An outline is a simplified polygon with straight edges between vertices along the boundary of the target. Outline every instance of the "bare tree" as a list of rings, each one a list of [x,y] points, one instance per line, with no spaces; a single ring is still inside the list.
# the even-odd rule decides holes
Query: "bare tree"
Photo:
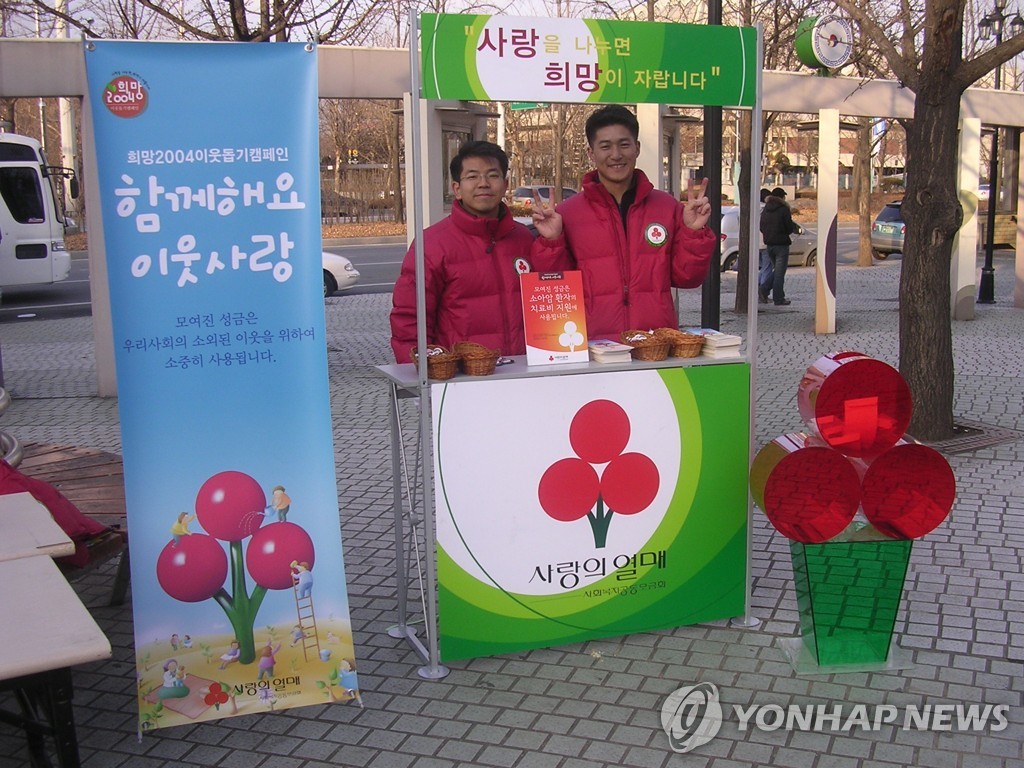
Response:
[[[870,230],[871,226],[870,211],[872,139],[871,130],[872,122],[870,118],[862,117],[857,120],[857,137],[853,161],[853,183],[852,196],[858,212],[858,231],[859,247],[857,264],[861,267],[869,267],[873,264],[870,242]]]
[[[190,2],[167,3],[156,0],[82,0],[58,3],[45,0],[32,0],[32,5],[48,17],[62,20],[89,37],[134,37],[143,38],[174,37],[193,40],[280,41],[294,38],[322,43],[345,43],[358,44],[370,38],[385,12],[384,0],[326,0],[319,2],[304,0],[194,0]]]
[[[916,405],[909,431],[919,439],[933,441],[953,436],[953,358],[950,307],[950,269],[953,239],[963,220],[956,185],[960,99],[965,90],[999,65],[1024,50],[1024,34],[1020,34],[967,60],[963,59],[966,0],[924,0],[923,13],[915,13],[916,6],[904,1],[887,18],[878,12],[890,5],[865,4],[857,0],[834,0],[858,25],[861,37],[875,45],[900,83],[915,93],[914,117],[908,128],[907,142],[906,189],[903,208],[907,225],[899,294],[900,369],[910,388]]]

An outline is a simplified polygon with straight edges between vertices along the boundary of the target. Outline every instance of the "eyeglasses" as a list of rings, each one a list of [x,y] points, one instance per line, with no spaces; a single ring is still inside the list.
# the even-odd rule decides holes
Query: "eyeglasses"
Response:
[[[458,183],[463,184],[475,185],[484,180],[491,184],[501,183],[504,179],[504,175],[497,171],[492,171],[483,175],[475,172],[470,172],[462,175]]]

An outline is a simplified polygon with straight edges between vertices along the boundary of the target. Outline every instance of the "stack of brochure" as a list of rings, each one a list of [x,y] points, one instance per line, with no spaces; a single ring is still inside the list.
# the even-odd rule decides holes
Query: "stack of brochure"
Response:
[[[743,338],[737,335],[724,333],[714,329],[704,328],[684,328],[684,332],[703,336],[705,340],[702,352],[702,356],[713,358],[732,358],[741,356],[740,347]]]
[[[620,363],[627,363],[631,361],[631,346],[607,339],[597,339],[588,341],[589,354],[592,361],[603,364]]]

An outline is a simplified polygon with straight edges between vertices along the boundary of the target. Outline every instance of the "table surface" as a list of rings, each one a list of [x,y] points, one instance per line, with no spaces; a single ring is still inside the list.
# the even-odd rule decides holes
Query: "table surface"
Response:
[[[111,654],[110,643],[50,557],[38,555],[0,562],[0,681],[108,658]]]
[[[495,373],[484,377],[467,375],[460,373],[446,381],[456,382],[481,381],[581,374],[616,371],[643,370],[666,368],[745,363],[749,362],[747,355],[731,358],[711,358],[699,356],[692,358],[668,358],[663,361],[648,362],[633,360],[624,363],[604,364],[591,361],[586,362],[528,366],[525,355],[509,358],[514,362],[496,368]],[[401,389],[418,387],[418,368],[412,363],[378,365],[375,369]],[[431,379],[429,383],[441,383]]]
[[[12,560],[39,555],[58,557],[74,554],[76,546],[53,519],[48,510],[28,492],[0,495],[0,561]]]

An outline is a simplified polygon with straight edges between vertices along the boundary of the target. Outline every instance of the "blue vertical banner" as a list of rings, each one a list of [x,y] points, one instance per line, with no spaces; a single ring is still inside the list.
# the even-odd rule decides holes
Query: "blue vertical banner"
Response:
[[[115,347],[130,541],[140,730],[359,698],[340,532],[329,400],[322,284],[315,46],[289,43],[193,43],[86,41],[85,56],[97,155]]]

